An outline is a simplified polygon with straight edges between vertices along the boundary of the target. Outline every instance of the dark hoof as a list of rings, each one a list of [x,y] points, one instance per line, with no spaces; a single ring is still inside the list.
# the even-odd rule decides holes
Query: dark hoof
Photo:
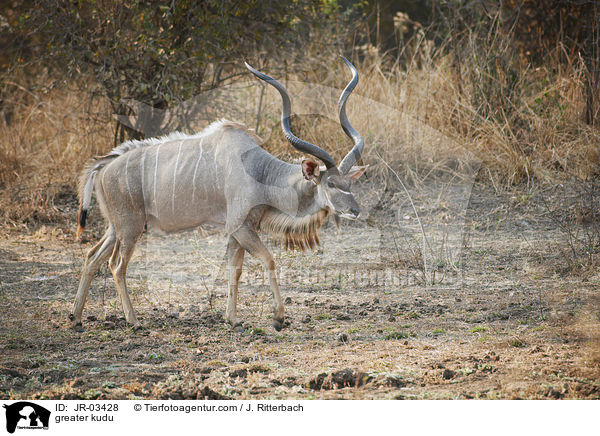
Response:
[[[74,316],[73,314],[69,314],[68,318],[69,318],[70,321],[73,321],[74,320]]]
[[[243,333],[245,332],[245,328],[244,328],[242,323],[241,322],[237,322],[232,328],[234,332],[239,333]]]
[[[273,322],[273,326],[276,331],[281,331],[284,326],[284,324],[283,320],[274,320]]]
[[[135,332],[141,331],[143,330],[143,326],[139,323],[137,323],[132,326],[132,330]]]
[[[84,329],[81,322],[80,322],[73,324],[73,328],[75,332],[83,332],[84,330]]]

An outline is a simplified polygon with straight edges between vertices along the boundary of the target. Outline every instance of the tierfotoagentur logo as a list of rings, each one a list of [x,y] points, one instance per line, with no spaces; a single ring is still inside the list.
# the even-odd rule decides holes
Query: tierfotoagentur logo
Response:
[[[4,405],[6,417],[6,428],[9,433],[14,433],[16,429],[22,429],[26,430],[37,429],[48,429],[50,416],[51,412],[45,408],[34,403],[25,401],[21,401],[8,405]]]

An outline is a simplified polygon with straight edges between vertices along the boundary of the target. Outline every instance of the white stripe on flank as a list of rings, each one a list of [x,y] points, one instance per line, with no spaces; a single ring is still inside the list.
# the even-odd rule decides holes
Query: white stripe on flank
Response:
[[[173,181],[172,202],[172,212],[174,216],[175,214],[175,201],[176,185],[176,181],[178,165],[179,158],[181,153],[181,149],[183,142],[182,140],[179,145],[177,158],[176,161],[173,176]]]
[[[102,189],[104,190],[105,183],[105,179],[104,179],[106,171],[106,165],[103,169],[102,167],[103,172],[102,170]]]
[[[199,164],[203,154],[203,150],[202,146],[203,142],[203,138],[201,138],[200,145],[199,144],[200,151],[199,155],[194,171],[192,185],[193,185],[192,198],[192,203],[196,202],[195,201],[196,180],[196,176]]]
[[[154,179],[153,196],[153,200],[155,208],[155,215],[158,220],[158,204],[156,194],[157,183],[157,179],[158,161],[160,148],[162,144],[159,144],[157,148],[155,164]]]
[[[212,153],[214,153],[214,162],[215,172],[215,176],[214,180],[216,181],[217,189],[220,189],[220,185],[219,181],[218,170],[217,160],[216,151]]]
[[[128,192],[131,202],[132,206],[134,203],[133,197],[132,195],[128,178],[128,165],[131,154],[132,153],[127,153],[127,155],[125,171],[126,184]]]
[[[89,174],[88,179],[85,185],[84,190],[82,204],[82,209],[87,210],[90,205],[95,177],[98,171],[94,169]]]
[[[144,178],[145,170],[145,159],[146,149],[144,148],[142,152],[141,165],[141,184],[142,194],[144,209],[144,213],[146,213],[145,189],[145,182]]]

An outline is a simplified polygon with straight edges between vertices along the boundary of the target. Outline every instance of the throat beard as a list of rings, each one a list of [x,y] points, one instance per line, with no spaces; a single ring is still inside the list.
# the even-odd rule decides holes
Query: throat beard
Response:
[[[320,227],[328,215],[328,209],[322,209],[313,214],[297,217],[290,216],[274,208],[269,207],[264,210],[259,222],[259,229],[264,232],[271,235],[280,240],[286,249],[291,250],[299,250],[314,249],[320,245],[319,234]]]

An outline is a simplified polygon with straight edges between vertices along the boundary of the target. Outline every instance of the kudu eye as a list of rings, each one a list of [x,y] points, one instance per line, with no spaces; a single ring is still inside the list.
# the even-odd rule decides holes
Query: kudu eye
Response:
[[[327,182],[327,186],[330,188],[335,188],[335,187],[334,183],[330,180]]]

